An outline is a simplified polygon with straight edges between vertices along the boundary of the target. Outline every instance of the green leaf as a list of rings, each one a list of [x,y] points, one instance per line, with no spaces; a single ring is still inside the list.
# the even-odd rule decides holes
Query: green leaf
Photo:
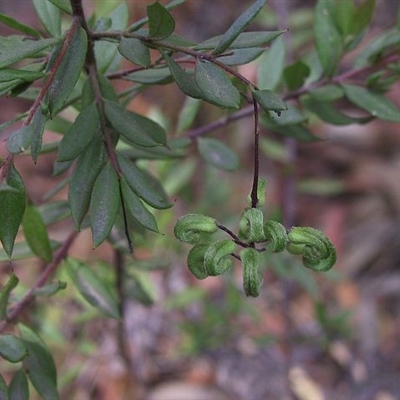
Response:
[[[246,32],[241,33],[234,41],[229,47],[230,50],[237,49],[264,46],[277,38],[281,35],[287,31],[285,29],[280,31],[268,31]],[[209,39],[195,46],[194,50],[214,50],[221,40],[223,35],[219,35]]]
[[[52,252],[48,235],[47,229],[43,221],[42,217],[40,213],[36,207],[32,205],[28,205],[25,210],[24,216],[22,222],[25,238],[33,252],[36,255],[45,261],[49,263],[52,259]]]
[[[24,214],[26,202],[25,197],[25,188],[23,180],[16,169],[11,165],[6,178],[6,184],[12,189],[8,190],[0,191],[0,240],[10,260],[11,259],[16,236]]]
[[[240,257],[242,262],[243,268],[243,288],[246,296],[258,297],[263,280],[260,274],[259,267],[259,263],[260,257],[259,253],[256,249],[252,248],[247,248],[240,251]]]
[[[325,75],[328,77],[332,77],[336,71],[342,52],[342,39],[335,23],[335,4],[334,0],[318,0],[315,10],[314,23],[314,33],[316,44],[317,53],[324,70]]]
[[[204,264],[204,260],[205,254],[210,244],[198,244],[193,247],[188,254],[187,258],[187,262],[188,268],[193,275],[198,279],[204,279],[209,276],[205,268]]]
[[[103,98],[114,102],[118,102],[118,97],[112,84],[108,78],[101,74],[99,74],[98,77],[100,88],[101,93]],[[95,96],[90,78],[88,78],[85,82],[82,89],[82,95],[81,99],[82,105],[82,109],[89,107],[92,103],[96,102]]]
[[[125,109],[117,103],[105,100],[105,112],[108,120],[112,127],[124,137],[129,142],[139,146],[150,147],[154,146],[165,145],[166,141],[166,133],[160,125],[153,121],[141,115]]]
[[[46,118],[41,108],[38,108],[35,114],[31,124],[33,131],[31,146],[31,154],[34,161],[36,163],[39,155],[42,148],[42,144],[43,136],[46,120]]]
[[[11,81],[16,79],[27,82],[31,82],[46,76],[46,74],[40,71],[33,71],[21,69],[4,68],[0,70],[0,82],[4,82]]]
[[[94,184],[105,162],[105,150],[101,138],[94,138],[93,142],[88,147],[81,155],[79,158],[72,176],[70,184],[68,197],[70,205],[72,217],[77,228],[79,230],[82,222],[89,208],[91,196]]]
[[[40,53],[48,48],[57,44],[64,38],[61,37],[55,37],[57,38],[43,39],[35,41],[28,40],[22,41],[16,46],[16,43],[12,44],[6,49],[0,49],[0,68],[10,65],[27,58],[38,56]]]
[[[165,84],[173,82],[169,68],[163,67],[153,68],[134,72],[128,75],[124,76],[124,79],[138,83],[147,85],[158,84]]]
[[[57,36],[61,34],[61,21],[60,10],[47,0],[33,0],[33,4],[41,22],[48,33],[52,36]]]
[[[95,248],[106,239],[114,224],[119,209],[120,203],[118,176],[110,162],[106,163],[99,174],[94,184],[90,204],[90,219],[94,244]]]
[[[270,90],[266,89],[267,90],[252,90],[252,93],[255,99],[260,106],[262,108],[266,111],[272,111],[279,112],[288,110],[288,107],[284,101],[278,96]]]
[[[159,209],[165,209],[171,207],[172,205],[168,200],[167,196],[163,188],[158,180],[144,170],[141,169],[128,159],[121,155],[117,155],[118,163],[125,178],[128,184],[137,195],[148,204],[154,208]]]
[[[13,258],[12,256],[13,261],[34,257],[34,255],[28,244],[24,241],[25,242],[21,242],[15,243],[15,245],[13,251]],[[9,258],[7,254],[4,250],[5,249],[0,249],[0,262],[4,262],[9,261]],[[50,243],[53,252],[59,248],[61,244],[58,242],[51,240]]]
[[[180,112],[177,125],[177,130],[176,128],[177,133],[181,133],[185,131],[191,127],[194,121],[198,114],[201,104],[201,100],[190,97],[187,97],[183,106]]]
[[[0,291],[0,320],[4,320],[6,318],[7,314],[7,309],[10,295],[13,289],[18,285],[19,279],[12,273],[7,281],[7,282],[2,288]]]
[[[331,84],[329,84],[313,90],[309,92],[309,95],[315,100],[325,102],[329,102],[337,100],[343,97],[344,93],[343,89],[339,86]]]
[[[275,40],[262,58],[258,69],[257,76],[258,87],[261,89],[267,89],[274,90],[278,85],[282,77],[283,72],[285,63],[285,43],[282,36]]]
[[[20,339],[12,335],[8,334],[3,334],[5,335],[0,335],[0,356],[12,363],[16,363],[22,361],[27,355],[27,347],[24,342]]]
[[[172,16],[166,8],[159,3],[157,2],[147,7],[147,12],[149,27],[149,37],[156,40],[161,40],[166,38],[170,36],[174,32],[175,28],[175,22]]]
[[[164,52],[163,56],[166,61],[171,73],[173,78],[183,93],[193,98],[200,99],[205,98],[203,93],[196,82],[193,74],[188,73],[180,67],[178,63],[177,63],[170,57]]]
[[[0,399],[3,400],[9,400],[8,392],[7,389],[7,385],[2,375],[0,373]]]
[[[197,140],[199,152],[205,161],[218,168],[224,170],[229,171],[233,171],[238,169],[240,162],[237,155],[228,147],[225,144],[218,140],[213,138],[200,138]]]
[[[56,366],[50,351],[40,337],[28,327],[20,323],[18,326],[21,333],[21,337],[28,350],[28,355],[23,359],[23,364],[33,385],[43,400],[59,400],[59,395],[57,389],[57,375]]]
[[[241,33],[248,27],[251,22],[257,15],[266,4],[267,0],[257,0],[256,2],[240,15],[222,36],[217,46],[213,52],[213,54],[217,55],[222,53],[230,47],[230,46]]]
[[[364,0],[359,6],[355,8],[354,15],[352,19],[351,23],[349,27],[348,36],[345,41],[349,42],[348,48],[353,47],[353,44],[358,44],[362,37],[364,32],[366,31],[369,25],[374,14],[375,6],[375,0]]]
[[[233,50],[233,54],[219,57],[218,60],[229,66],[244,65],[249,63],[259,57],[266,49],[259,47],[252,47],[254,48],[240,49]]]
[[[120,318],[116,299],[110,293],[107,286],[94,271],[85,264],[77,260],[71,258],[67,258],[66,263],[67,271],[71,279],[86,301],[94,307],[104,315],[110,317],[117,319]]]
[[[289,90],[293,91],[303,86],[310,73],[310,68],[305,63],[299,60],[284,68],[283,74],[284,78],[287,86]]]
[[[99,115],[96,104],[92,103],[91,105],[81,111],[73,124],[71,125],[60,143],[58,151],[57,161],[69,161],[74,159],[85,150],[93,138],[96,132],[99,128]]]
[[[139,198],[131,189],[124,178],[121,178],[121,187],[123,198],[124,203],[127,210],[143,227],[150,230],[155,232],[159,232],[156,219],[152,213],[144,206],[142,202]]]
[[[61,290],[64,290],[67,286],[68,285],[64,282],[58,281],[57,282],[53,282],[36,289],[35,290],[35,296],[43,296],[47,297],[51,296],[55,294]]]
[[[73,36],[70,42],[58,68],[53,81],[46,95],[45,100],[50,112],[51,116],[56,115],[62,108],[70,96],[78,80],[85,62],[87,47],[87,38],[85,30],[79,26]],[[61,49],[61,47],[59,47],[58,54]]]
[[[122,37],[121,41],[120,41],[118,49],[121,55],[127,59],[135,64],[139,65],[143,67],[148,67],[151,63],[150,52],[148,47],[143,44],[143,42],[138,39]]]
[[[60,9],[68,14],[72,14],[71,4],[70,4],[69,0],[47,0],[51,3]]]
[[[9,138],[7,141],[7,149],[10,153],[15,154],[23,152],[29,147],[32,141],[33,133],[33,125],[29,125],[27,126],[23,126],[19,129],[11,133]]]
[[[28,380],[25,371],[22,369],[15,372],[9,386],[8,390],[9,400],[29,400],[29,391]]]
[[[400,122],[400,110],[388,99],[382,95],[360,86],[350,85],[342,85],[346,96],[350,101],[359,107],[369,112],[374,117],[393,122]]]
[[[313,99],[312,97],[308,96],[303,96],[301,99],[302,104],[309,110],[314,113],[322,120],[328,123],[335,125],[346,125],[358,123],[365,123],[370,121],[372,117],[366,117],[360,118],[350,117],[340,112],[334,107],[329,103]]]
[[[40,38],[40,33],[36,30],[20,22],[9,16],[2,13],[0,13],[0,22],[8,26],[25,34],[29,36],[32,36],[36,38]]]
[[[236,245],[232,240],[228,239],[223,239],[213,242],[208,248],[204,256],[204,266],[206,273],[210,276],[217,276],[222,274],[228,270],[232,267],[232,261],[231,254],[235,251]]]
[[[130,272],[129,276],[125,277],[125,283],[124,287],[127,297],[133,299],[141,304],[145,306],[150,306],[154,304],[157,296],[157,291],[155,283],[149,273],[137,270]]]
[[[213,64],[206,61],[197,60],[196,63],[195,78],[196,82],[203,94],[203,98],[213,104],[223,108],[227,108],[238,109],[240,106],[240,96],[239,92],[224,72]]]
[[[186,214],[178,219],[175,225],[174,230],[174,234],[177,239],[185,243],[195,245],[202,241],[204,237],[216,232],[218,228],[217,221],[213,218],[205,215],[199,214]]]
[[[280,125],[286,125],[284,126],[290,125],[299,124],[306,121],[307,119],[305,115],[296,107],[293,105],[289,104],[284,112],[276,116],[271,113],[270,114],[271,118],[275,121],[274,122]]]

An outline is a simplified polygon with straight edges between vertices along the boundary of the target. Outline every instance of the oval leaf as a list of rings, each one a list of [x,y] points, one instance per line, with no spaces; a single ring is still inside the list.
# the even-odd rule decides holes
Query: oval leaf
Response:
[[[124,156],[118,155],[118,163],[128,184],[137,195],[149,205],[157,209],[165,209],[171,207],[172,205],[168,200],[164,190],[159,181],[151,175],[138,167],[132,162]]]
[[[120,199],[118,177],[111,163],[107,163],[102,169],[95,182],[92,193],[90,205],[90,219],[94,244],[95,248],[106,239],[114,224],[118,211],[120,203]]]
[[[60,10],[48,1],[38,0],[33,0],[33,4],[41,22],[48,33],[52,36],[57,36],[61,34],[61,21]]]
[[[203,98],[209,102],[222,108],[227,108],[238,109],[240,106],[240,96],[239,92],[224,72],[213,64],[206,61],[196,60],[195,78],[196,82],[203,94]]]
[[[236,170],[239,166],[240,162],[237,155],[228,147],[220,141],[216,139],[210,138],[199,138],[197,142],[199,152],[205,161],[220,169],[228,171],[232,171]]]
[[[23,359],[23,364],[33,385],[43,400],[59,400],[59,395],[57,389],[57,377],[56,366],[52,356],[46,345],[38,335],[25,325],[19,324],[18,326],[21,333],[21,337],[28,350],[28,355]]]
[[[40,33],[34,29],[18,21],[7,15],[0,13],[0,22],[6,25],[27,35],[32,36],[36,38],[40,38]]]
[[[164,39],[168,37],[174,32],[175,26],[175,22],[172,16],[167,9],[158,2],[155,3],[147,7],[147,12],[149,27],[149,34],[150,38],[157,40]]]
[[[286,111],[288,108],[285,102],[278,96],[270,90],[253,90],[252,93],[255,99],[260,106],[262,108],[266,111],[273,111],[277,112]]]
[[[16,131],[12,132],[7,142],[7,150],[13,154],[17,154],[25,151],[30,145],[32,141],[33,133],[33,125],[29,125],[27,126],[23,126]]]
[[[117,319],[120,317],[116,300],[109,291],[105,283],[101,280],[99,276],[94,273],[92,269],[85,264],[77,260],[69,258],[66,261],[67,270],[70,277],[73,282],[86,301],[101,312],[103,315]]]
[[[67,131],[59,145],[57,161],[70,161],[77,157],[89,144],[93,138],[99,126],[99,115],[96,104],[92,103],[90,106],[82,110],[74,122]]]
[[[24,342],[20,339],[12,335],[7,334],[5,335],[0,335],[0,356],[12,363],[16,363],[22,361],[27,355],[27,347]]]
[[[32,205],[28,205],[25,211],[22,223],[25,237],[33,253],[45,261],[49,263],[52,259],[52,251],[48,235],[47,229],[42,218],[41,214],[36,207]]]
[[[266,4],[267,0],[257,0],[256,2],[239,16],[223,35],[213,53],[216,55],[223,53],[235,40],[249,25],[250,23],[257,15]]]
[[[29,400],[29,391],[28,380],[25,371],[21,369],[21,370],[15,372],[13,377],[10,383],[8,390],[9,400]]]
[[[255,48],[241,49],[237,49],[232,53],[234,54],[219,57],[219,61],[220,61],[229,66],[243,65],[249,63],[259,57],[266,49],[259,47],[253,47]]]
[[[79,230],[82,222],[89,208],[92,191],[95,181],[105,162],[105,152],[103,143],[101,138],[96,138],[81,155],[79,158],[72,176],[70,184],[68,196],[72,217],[78,230]]]
[[[4,190],[0,191],[0,240],[10,260],[12,255],[15,239],[24,214],[26,204],[25,195],[25,188],[23,180],[16,169],[12,165],[6,178],[6,184],[12,189],[8,190]]]
[[[136,145],[147,147],[159,146],[160,145],[165,145],[166,141],[166,133],[160,125],[146,117],[125,109],[117,103],[105,100],[105,110],[107,118],[112,127],[124,137],[128,141]]]
[[[133,63],[144,67],[148,67],[151,63],[149,48],[143,44],[143,42],[138,39],[134,38],[130,38],[122,37],[118,49],[121,55]]]
[[[150,230],[155,232],[159,232],[156,219],[152,213],[144,206],[142,202],[139,198],[130,188],[126,181],[126,179],[122,178],[120,184],[121,182],[121,187],[123,198],[124,203],[127,210],[143,227]]]
[[[86,33],[83,28],[78,27],[69,44],[55,75],[54,79],[46,95],[45,99],[51,115],[52,117],[60,111],[68,99],[82,71],[86,59],[87,43],[87,38]]]

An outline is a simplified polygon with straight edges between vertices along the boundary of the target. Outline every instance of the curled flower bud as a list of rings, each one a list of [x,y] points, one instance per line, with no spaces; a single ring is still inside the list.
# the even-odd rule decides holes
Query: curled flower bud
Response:
[[[256,208],[249,208],[242,213],[239,225],[239,236],[248,242],[253,243],[265,241],[264,228],[264,219],[263,212]]]
[[[264,233],[267,243],[266,250],[272,252],[280,252],[284,250],[288,241],[286,230],[282,224],[276,221],[271,220],[264,224]]]
[[[240,257],[242,262],[243,268],[243,288],[246,295],[247,296],[257,297],[259,295],[261,286],[263,281],[259,271],[259,252],[253,248],[246,248],[240,252]]]
[[[325,272],[332,268],[336,261],[336,251],[330,240],[319,230],[309,227],[293,227],[288,233],[288,238],[289,242],[287,245],[287,250],[293,254],[302,254],[303,256],[302,261],[304,266],[318,272]]]
[[[232,262],[231,255],[234,251],[236,246],[232,240],[228,239],[223,239],[218,241],[217,241],[210,245],[207,250],[204,257],[204,265],[206,273],[210,276],[215,276],[220,275],[232,267]]]
[[[195,277],[199,279],[204,279],[209,276],[204,266],[204,260],[205,254],[210,244],[198,244],[193,247],[188,254],[187,260],[188,268]]]
[[[214,233],[218,229],[216,220],[211,217],[200,214],[188,214],[179,218],[174,228],[174,233],[176,238],[183,242],[195,245],[201,241],[202,234],[210,234]]]
[[[258,179],[257,192],[257,207],[262,207],[264,206],[266,201],[266,197],[265,195],[267,183],[265,179],[261,178]],[[249,194],[247,198],[247,202],[250,208],[252,205],[252,201],[251,194]]]

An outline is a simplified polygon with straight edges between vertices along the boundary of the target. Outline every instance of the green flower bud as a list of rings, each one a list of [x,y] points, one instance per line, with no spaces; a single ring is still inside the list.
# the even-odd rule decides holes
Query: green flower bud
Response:
[[[267,243],[266,250],[272,252],[280,252],[284,250],[287,244],[288,240],[286,230],[282,224],[276,221],[271,220],[264,224],[264,233]]]
[[[204,264],[204,260],[205,254],[210,244],[198,244],[192,248],[188,254],[187,261],[188,267],[190,271],[196,278],[200,279],[204,279],[209,276],[205,268]]]
[[[204,257],[204,265],[206,273],[210,276],[215,276],[220,275],[230,269],[232,265],[231,255],[234,251],[236,247],[235,243],[229,239],[223,239],[218,241],[217,241],[210,245],[207,250]]]
[[[175,237],[179,240],[183,242],[195,245],[200,242],[203,235],[201,234],[211,234],[217,231],[218,228],[216,220],[208,216],[200,214],[188,214],[178,219],[177,223],[175,224],[174,231]]]
[[[243,288],[246,295],[247,296],[257,297],[259,295],[261,286],[263,281],[259,271],[259,262],[260,256],[258,251],[253,248],[246,248],[240,252],[240,257],[242,261],[243,269]]]
[[[264,228],[264,219],[263,212],[256,208],[249,208],[242,213],[239,225],[239,237],[248,242],[252,243],[261,242],[265,241]]]

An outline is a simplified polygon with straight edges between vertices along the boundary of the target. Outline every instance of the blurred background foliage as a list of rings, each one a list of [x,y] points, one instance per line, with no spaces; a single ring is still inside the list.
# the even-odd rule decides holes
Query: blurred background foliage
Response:
[[[330,237],[338,251],[338,262],[334,270],[321,276],[300,267],[297,259],[283,255],[264,255],[264,286],[259,299],[244,298],[241,287],[241,277],[234,274],[198,282],[187,271],[185,260],[188,248],[173,237],[172,229],[177,217],[192,211],[214,216],[227,226],[235,226],[252,185],[252,120],[245,118],[211,133],[236,150],[242,167],[236,172],[221,171],[205,163],[195,152],[186,160],[140,161],[161,178],[174,207],[157,213],[160,234],[149,232],[134,237],[135,258],[126,264],[129,279],[121,283],[126,289],[126,326],[107,318],[89,304],[71,282],[70,268],[60,267],[55,278],[68,286],[50,299],[43,293],[22,319],[35,327],[55,355],[62,399],[176,399],[225,399],[268,400],[297,398],[303,400],[335,399],[370,400],[397,399],[400,392],[400,269],[400,179],[400,128],[398,124],[376,121],[366,125],[333,126],[314,120],[313,133],[327,139],[313,144],[298,144],[295,156],[285,140],[277,134],[264,135],[261,144],[261,173],[267,180],[267,213],[277,218],[283,215],[282,201],[288,176],[295,181],[294,206],[294,223],[318,227]],[[207,104],[197,112],[198,101],[187,101],[174,85],[150,88],[134,98],[128,108],[152,116],[176,137],[186,130],[186,121],[196,112],[194,127],[206,125],[219,117],[220,111]],[[257,17],[255,25],[263,29],[290,28],[284,39],[291,50],[285,56],[295,61],[311,48],[314,1],[274,0]],[[179,33],[197,42],[220,33],[252,2],[240,0],[189,1],[173,11]],[[120,262],[106,243],[93,251],[90,232],[83,231],[71,250],[71,255],[88,263],[109,286],[111,298],[116,296],[113,269]],[[29,194],[39,202],[53,185],[52,173],[53,157],[41,157],[35,168],[22,159],[17,162],[26,177]],[[373,23],[364,43],[396,23],[397,2],[378,1]],[[30,287],[43,267],[40,261],[29,259],[12,263],[21,281],[13,295],[16,300]],[[39,25],[29,0],[2,0],[0,10],[35,27]],[[273,79],[273,71],[264,71],[264,57],[242,68],[240,72],[251,80]],[[88,12],[106,15],[119,4],[120,0],[88,1],[84,5]],[[27,107],[27,102],[1,99],[2,121]],[[145,15],[146,1],[128,1],[132,22]],[[52,226],[51,237],[61,239],[73,225],[65,221]],[[397,84],[389,96],[399,105]],[[0,369],[5,376],[12,373],[9,363],[4,369],[0,360]],[[351,52],[341,66],[344,70],[354,57]],[[6,262],[0,267],[3,275],[9,270]],[[117,81],[118,89],[123,90],[124,81]],[[61,201],[67,195],[62,191],[58,195]]]

